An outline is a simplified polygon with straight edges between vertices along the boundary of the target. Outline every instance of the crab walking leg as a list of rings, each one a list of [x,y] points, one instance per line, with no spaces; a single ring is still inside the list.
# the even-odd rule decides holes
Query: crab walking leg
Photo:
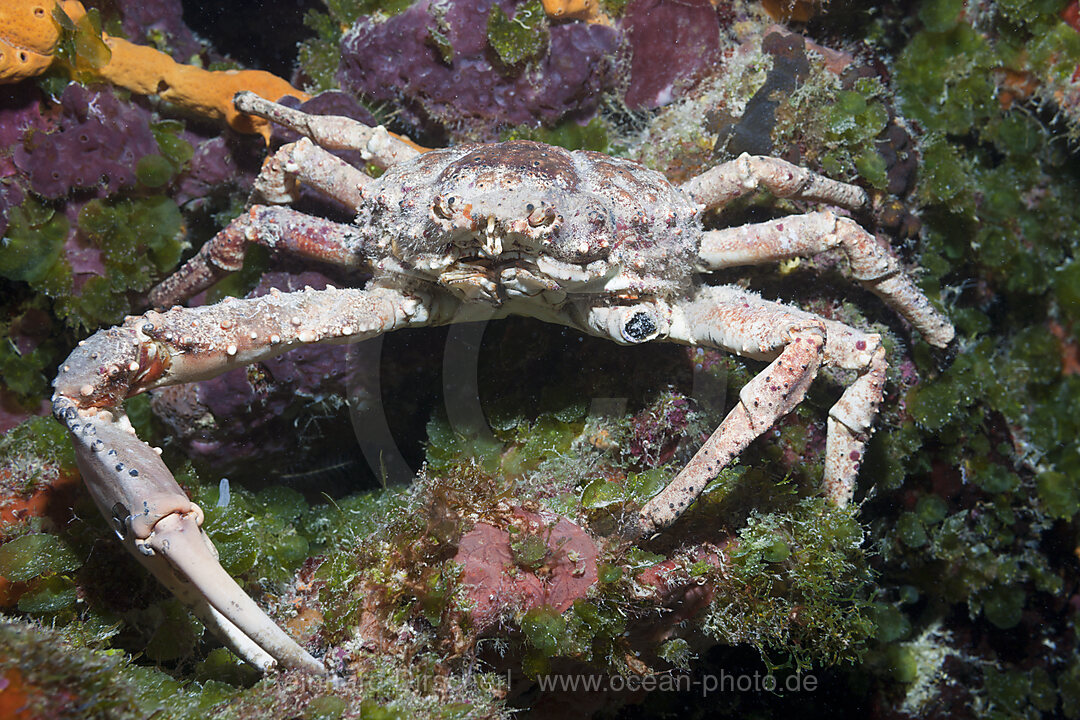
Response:
[[[177,308],[128,318],[122,326],[99,332],[82,342],[66,361],[54,383],[53,413],[67,426],[75,444],[80,469],[92,497],[128,547],[150,570],[185,601],[247,661],[265,669],[273,663],[321,672],[323,668],[279,628],[221,568],[211,545],[200,528],[203,513],[185,495],[154,449],[138,439],[119,406],[124,399],[150,388],[212,377],[236,366],[272,357],[300,344],[356,342],[396,328],[426,323],[428,311],[421,298],[392,290],[332,290],[270,295],[197,308]]]
[[[837,367],[856,370],[860,373],[830,410],[827,422],[826,452],[823,483],[825,495],[840,506],[846,505],[854,495],[856,477],[863,458],[864,447],[873,431],[873,424],[884,395],[887,365],[884,349],[877,334],[867,334],[836,322],[825,321],[827,330],[826,363]]]
[[[824,492],[839,505],[849,500],[863,446],[883,392],[885,362],[878,338],[767,300],[733,287],[702,288],[692,302],[672,308],[666,337],[677,342],[715,347],[757,359],[773,359],[770,365],[741,389],[739,402],[671,484],[646,504],[639,516],[640,530],[649,535],[671,525],[701,493],[708,482],[742,450],[800,402],[822,363],[860,370],[860,375],[830,414],[830,435],[827,442],[835,453],[847,453],[847,458],[826,460]],[[606,307],[592,311],[601,314]]]
[[[816,201],[855,210],[868,204],[868,195],[864,190],[854,185],[833,180],[783,160],[766,156],[753,156],[745,153],[736,159],[716,166],[680,185],[680,189],[687,193],[697,202],[710,208],[721,206],[762,186],[777,197]]]
[[[242,268],[247,247],[252,243],[347,268],[362,267],[368,259],[354,249],[359,243],[355,228],[305,214],[286,207],[255,205],[239,216],[203,245],[200,250],[175,272],[150,291],[150,304],[158,309],[178,303],[207,288],[224,277]]]
[[[912,324],[931,345],[946,347],[954,336],[954,329],[945,317],[937,311],[904,271],[900,263],[883,249],[872,235],[848,218],[839,217],[828,210],[789,217],[762,223],[705,232],[699,252],[699,265],[706,271],[735,266],[763,263],[797,257],[806,257],[835,248],[841,248],[849,260],[852,276]]]
[[[265,99],[251,92],[245,91],[234,96],[234,105],[243,112],[259,116],[293,130],[310,139],[323,148],[334,150],[355,150],[361,152],[363,159],[383,168],[414,157],[422,153],[425,149],[390,133],[381,125],[374,128],[353,119],[341,116],[312,115]]]
[[[306,138],[302,138],[296,142],[284,145],[266,159],[254,183],[252,197],[262,199],[271,204],[288,204],[300,198],[300,183],[304,183],[326,196],[339,201],[354,212],[363,204],[363,188],[374,181],[371,177]]]

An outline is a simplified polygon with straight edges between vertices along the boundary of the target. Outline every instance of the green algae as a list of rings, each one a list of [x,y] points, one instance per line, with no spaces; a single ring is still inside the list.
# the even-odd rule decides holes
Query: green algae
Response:
[[[186,168],[194,154],[194,147],[180,136],[185,128],[184,124],[175,120],[163,120],[151,124],[150,128],[161,155],[165,159],[172,165],[174,173]]]
[[[862,552],[863,530],[850,511],[830,508],[819,499],[805,499],[798,502],[789,514],[752,515],[738,535],[737,545],[730,555],[730,574],[738,587],[720,588],[707,613],[703,628],[712,636],[729,643],[746,643],[761,651],[763,659],[776,655],[782,667],[791,664],[802,670],[815,666],[852,662],[861,657],[874,630],[870,603],[866,598],[870,577]],[[778,539],[783,541],[787,551],[777,552]]]
[[[563,615],[548,606],[542,606],[527,611],[519,621],[519,625],[529,644],[547,658],[560,652],[560,646],[564,645],[567,631],[567,622]]]
[[[140,159],[136,165],[136,176],[139,183],[147,188],[156,189],[168,184],[172,180],[174,173],[174,168],[168,159],[160,155],[146,155]]]
[[[58,4],[52,11],[52,18],[59,27],[60,35],[56,49],[56,55],[70,70],[73,77],[81,82],[88,83],[98,79],[98,71],[111,60],[111,52],[102,35],[102,20],[98,8],[89,8],[78,21],[73,21]]]
[[[183,221],[177,204],[163,195],[111,201],[91,200],[80,211],[75,229],[64,214],[31,198],[9,211],[9,229],[0,244],[0,277],[26,284],[35,297],[13,306],[24,311],[47,310],[72,331],[83,331],[119,322],[132,311],[131,292],[148,290],[156,278],[177,265],[183,246]],[[46,370],[60,359],[63,342],[55,333],[27,352],[20,351],[10,336],[14,324],[4,322],[4,337],[0,338],[0,372],[5,386],[24,397],[45,393]],[[100,250],[105,274],[87,278],[77,293],[71,267],[63,252],[74,228],[78,240]],[[170,167],[161,169],[171,178],[173,165],[163,160]],[[20,312],[9,309],[9,317],[18,318]]]
[[[218,550],[220,562],[229,573],[240,578],[253,588],[264,586],[268,589],[280,591],[310,553],[308,540],[300,531],[299,519],[309,511],[309,505],[297,491],[276,485],[256,492],[237,486],[230,486],[227,502],[223,501],[220,485],[200,484],[190,470],[179,476],[194,500],[204,509],[207,532]]]
[[[7,319],[0,322],[0,383],[23,400],[29,409],[37,406],[43,396],[48,394],[48,378],[59,355],[65,350],[63,340],[50,331],[53,325],[47,318],[48,305],[42,297],[31,297],[21,301],[16,301],[7,306]],[[15,337],[21,329],[29,326],[35,329],[32,348],[17,342]]]
[[[531,140],[574,150],[582,149],[605,153],[610,151],[610,133],[607,122],[603,118],[595,117],[583,125],[574,120],[565,121],[551,128],[541,127],[522,126],[503,132],[500,136],[500,141],[520,140]]]
[[[0,466],[5,472],[3,484],[20,495],[28,495],[40,487],[56,481],[63,475],[70,474],[75,468],[74,452],[65,428],[51,417],[31,417],[0,437]]]
[[[33,623],[0,617],[0,643],[8,651],[0,655],[0,673],[9,679],[16,676],[29,697],[27,711],[36,717],[67,718],[106,717],[122,720],[144,718],[160,713],[176,719],[207,717],[214,707],[236,695],[236,689],[218,681],[194,682],[179,682],[160,670],[135,665],[123,654],[104,649],[94,636],[83,636],[76,631],[50,629]]]
[[[0,243],[0,276],[16,281],[34,283],[44,280],[52,267],[59,261],[69,228],[69,224],[65,216],[31,198],[26,200],[21,206],[11,208],[8,213],[9,226]]]
[[[43,533],[37,533],[22,536],[0,546],[0,575],[13,582],[24,582],[45,573],[61,573],[76,570],[81,564],[72,551],[55,536]]]
[[[549,40],[547,18],[540,0],[531,0],[516,8],[512,18],[497,4],[492,5],[487,22],[487,38],[490,45],[504,64],[508,66],[514,66],[539,56],[547,47]]]

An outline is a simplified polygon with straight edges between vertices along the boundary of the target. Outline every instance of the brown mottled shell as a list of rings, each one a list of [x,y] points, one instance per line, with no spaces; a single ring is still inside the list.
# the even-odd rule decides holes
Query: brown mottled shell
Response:
[[[689,284],[700,232],[698,207],[663,176],[636,163],[588,151],[572,151],[531,141],[513,141],[494,145],[467,145],[433,151],[388,169],[373,185],[369,195],[373,200],[357,220],[362,233],[374,239],[389,239],[406,257],[438,252],[454,239],[431,219],[431,207],[436,198],[455,197],[477,217],[491,217],[507,223],[528,215],[532,208],[551,207],[562,220],[543,251],[555,259],[584,266],[601,259],[643,279],[643,286],[654,286],[652,279],[662,280],[664,286]]]

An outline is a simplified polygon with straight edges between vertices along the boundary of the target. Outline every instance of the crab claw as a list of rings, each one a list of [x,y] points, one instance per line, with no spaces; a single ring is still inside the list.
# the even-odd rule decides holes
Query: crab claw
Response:
[[[73,438],[78,466],[91,496],[128,550],[187,605],[243,659],[266,672],[277,664],[325,674],[326,669],[273,622],[219,565],[216,552],[201,526],[203,511],[188,499],[154,449],[138,439],[122,409],[78,408],[73,400],[59,393],[54,399],[54,414],[66,424]]]

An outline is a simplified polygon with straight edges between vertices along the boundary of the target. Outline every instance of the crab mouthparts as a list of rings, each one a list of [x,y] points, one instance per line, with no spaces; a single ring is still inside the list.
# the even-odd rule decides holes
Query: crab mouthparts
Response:
[[[486,228],[483,231],[480,249],[480,255],[485,258],[494,259],[498,258],[503,252],[502,236],[496,231],[495,217],[488,216]]]

